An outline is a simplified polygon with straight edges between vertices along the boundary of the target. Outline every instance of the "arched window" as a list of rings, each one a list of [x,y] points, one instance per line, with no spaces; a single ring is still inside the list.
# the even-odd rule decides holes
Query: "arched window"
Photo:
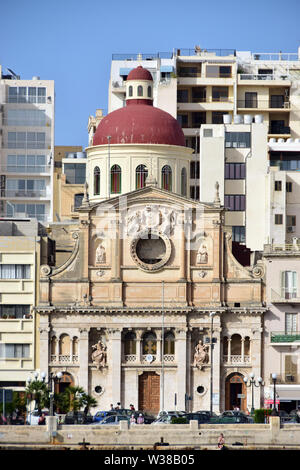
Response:
[[[164,337],[164,354],[169,354],[173,355],[175,351],[175,341],[174,334],[170,331],[171,332],[167,332]]]
[[[131,84],[129,87],[129,97],[132,97],[133,95],[133,87]]]
[[[113,165],[111,168],[111,193],[113,194],[117,194],[121,193],[121,169],[119,165]]]
[[[99,195],[100,193],[100,169],[97,165],[94,169],[94,195]]]
[[[135,333],[130,331],[131,332],[127,332],[124,339],[124,351],[125,355],[132,355],[136,354],[136,337]]]
[[[162,169],[161,175],[162,177],[162,181],[161,185],[162,189],[169,190],[167,191],[172,191],[172,171],[170,166],[169,165],[165,165]]]
[[[151,86],[148,86],[147,93],[149,98],[151,98],[152,94],[152,91]]]
[[[140,85],[139,84],[137,91],[138,96],[143,96],[143,87]]]
[[[59,354],[65,356],[69,356],[70,354],[70,337],[66,334],[62,334],[59,341]]]
[[[144,187],[145,185],[146,179],[148,175],[148,171],[145,165],[138,165],[136,168],[136,189],[139,189]]]
[[[142,345],[143,353],[144,355],[151,354],[156,354],[157,348],[156,337],[155,333],[151,332],[144,333]]]
[[[181,195],[183,196],[187,196],[187,175],[186,168],[182,168],[181,173]]]
[[[238,334],[233,334],[231,337],[231,354],[233,355],[237,355],[237,356],[241,355],[241,336]]]
[[[50,346],[51,351],[51,355],[54,355],[54,357],[57,353],[57,339],[54,335],[51,339],[51,348]]]

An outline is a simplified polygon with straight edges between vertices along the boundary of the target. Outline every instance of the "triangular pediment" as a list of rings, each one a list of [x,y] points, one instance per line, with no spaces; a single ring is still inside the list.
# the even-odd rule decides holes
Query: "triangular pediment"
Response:
[[[101,206],[105,207],[110,206],[115,210],[120,207],[128,206],[129,207],[136,204],[147,204],[151,203],[164,204],[175,206],[178,208],[202,208],[202,210],[214,212],[219,212],[224,209],[220,205],[212,203],[205,203],[197,201],[191,199],[166,190],[161,189],[154,186],[148,186],[143,188],[95,203],[91,203],[88,205],[84,205],[77,211],[82,212],[88,212],[92,213],[102,208]]]

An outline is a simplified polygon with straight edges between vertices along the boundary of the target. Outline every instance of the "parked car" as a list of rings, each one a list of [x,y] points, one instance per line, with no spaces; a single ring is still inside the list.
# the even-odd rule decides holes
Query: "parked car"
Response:
[[[98,422],[102,421],[105,417],[113,415],[117,415],[118,413],[119,412],[114,410],[110,410],[108,411],[100,411],[96,412],[93,418],[93,422]]]
[[[197,420],[199,424],[203,424],[211,422],[210,421],[211,416],[209,414],[200,412],[200,413],[198,412],[194,413],[188,413],[182,417],[186,419],[188,423],[192,420]]]
[[[98,422],[93,422],[93,424],[98,425],[117,425],[121,422],[119,421],[125,421],[123,420],[130,422],[130,417],[123,414],[124,415],[115,414],[117,415],[113,415],[107,416],[100,421]]]
[[[93,418],[91,414],[86,414],[82,411],[71,411],[66,414],[64,421],[64,424],[90,424],[93,422]]]
[[[219,416],[210,418],[210,423],[217,424],[221,424],[240,423],[249,423],[253,422],[253,418],[250,417],[242,412],[238,411],[234,411],[228,410],[229,411],[225,411]]]
[[[196,411],[196,413],[203,414],[205,414],[209,416],[210,417],[217,417],[218,415],[214,412],[213,412],[206,410],[199,410],[201,411]]]
[[[155,425],[158,424],[176,424],[178,423],[174,423],[174,419],[178,418],[182,418],[188,423],[187,419],[185,418],[186,414],[184,413],[182,413],[179,415],[176,413],[171,412],[170,414],[161,414],[158,418],[154,420],[151,424]]]
[[[29,425],[38,425],[39,418],[40,418],[42,412],[45,416],[47,416],[49,415],[49,410],[47,409],[42,409],[41,412],[37,409],[36,409],[31,412],[29,412],[26,418],[26,424]]]

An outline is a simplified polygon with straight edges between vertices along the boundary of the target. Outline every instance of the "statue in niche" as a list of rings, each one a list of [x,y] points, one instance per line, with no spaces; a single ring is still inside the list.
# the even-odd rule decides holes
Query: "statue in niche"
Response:
[[[208,254],[207,247],[206,243],[202,243],[199,248],[197,254],[197,258],[196,260],[197,264],[207,264],[208,262]]]
[[[158,226],[160,221],[159,220],[160,217],[159,212],[155,206],[151,206],[147,205],[144,210],[142,214],[144,226],[146,228],[154,228]]]
[[[127,231],[128,235],[130,235],[134,236],[140,231],[141,227],[141,218],[140,211],[136,211],[135,213],[129,215],[127,221]]]
[[[208,346],[203,344],[201,340],[199,340],[199,341],[195,348],[194,359],[194,361],[193,366],[196,367],[201,370],[202,369],[203,365],[207,363],[209,358],[208,353]]]
[[[165,234],[170,234],[170,233],[173,228],[175,224],[175,216],[173,211],[166,208],[163,208],[161,211],[162,219],[161,228],[160,226],[160,231]]]
[[[102,264],[106,262],[106,252],[105,247],[101,244],[97,246],[96,253],[96,264]]]
[[[97,365],[98,370],[99,370],[104,367],[105,367],[106,363],[107,354],[106,351],[106,347],[100,339],[96,344],[92,346],[93,351],[91,356],[92,358],[93,363]]]

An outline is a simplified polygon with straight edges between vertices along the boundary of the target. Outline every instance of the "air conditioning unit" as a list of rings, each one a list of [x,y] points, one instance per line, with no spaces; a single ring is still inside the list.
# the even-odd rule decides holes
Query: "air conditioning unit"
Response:
[[[294,233],[295,231],[295,227],[293,226],[287,226],[287,233]]]

